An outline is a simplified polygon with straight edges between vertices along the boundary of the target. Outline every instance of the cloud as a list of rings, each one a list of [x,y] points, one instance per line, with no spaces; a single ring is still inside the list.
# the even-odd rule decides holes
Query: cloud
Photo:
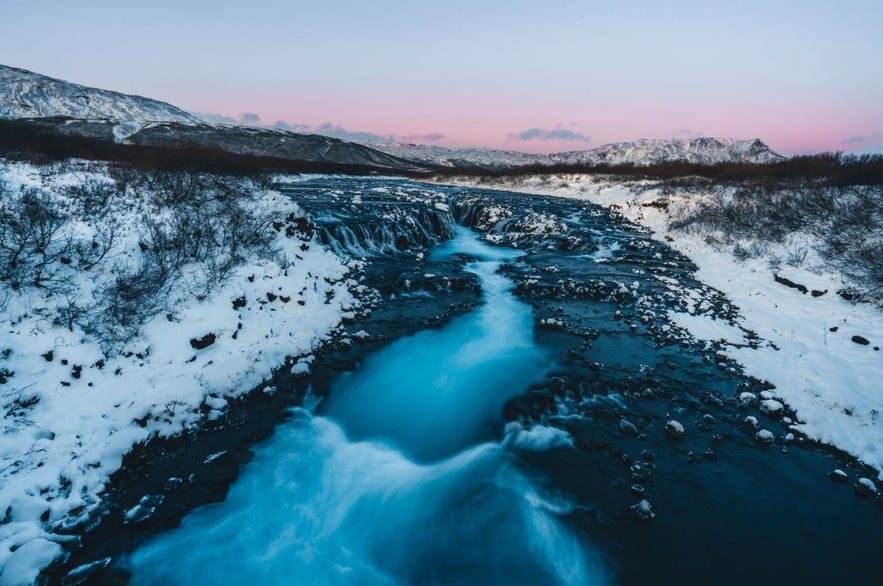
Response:
[[[436,142],[445,138],[447,138],[447,135],[440,133],[429,133],[427,134],[413,134],[396,137],[398,141],[408,143],[431,142]]]
[[[308,124],[278,120],[272,124],[264,124],[258,113],[242,113],[238,119],[224,115],[212,113],[191,112],[196,116],[205,121],[212,124],[220,124],[270,128],[297,133],[313,133],[351,141],[365,141],[386,143],[399,142],[418,143],[437,142],[448,137],[442,133],[419,133],[403,135],[382,135],[370,132],[358,131],[351,131],[339,125],[329,121],[314,127]]]
[[[272,126],[273,128],[287,131],[300,133],[309,132],[311,128],[308,124],[292,123],[288,123],[282,120],[277,120]]]
[[[849,137],[843,140],[841,144],[862,144],[875,141],[883,140],[883,134],[876,133],[869,136],[855,136]]]
[[[327,122],[312,129],[315,133],[345,140],[356,141],[391,142],[395,142],[394,135],[383,136],[369,132],[349,131],[339,125],[332,124],[331,122]]]
[[[257,113],[241,113],[238,123],[242,125],[249,126],[262,126],[262,123],[260,117]]]
[[[672,133],[671,138],[686,138],[690,139],[697,138],[701,138],[704,134],[700,131],[695,131],[691,129],[687,128],[682,128]]]
[[[575,141],[587,143],[591,142],[591,137],[587,135],[573,131],[564,129],[550,129],[533,128],[515,133],[510,133],[506,136],[509,140],[522,141],[533,141],[537,140],[542,141],[558,140],[567,141]]]

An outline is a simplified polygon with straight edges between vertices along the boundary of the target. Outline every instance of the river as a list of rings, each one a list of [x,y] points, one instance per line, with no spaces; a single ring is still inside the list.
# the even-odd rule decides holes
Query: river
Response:
[[[641,584],[677,582],[726,584],[859,583],[875,573],[883,538],[881,507],[827,476],[841,467],[854,479],[869,472],[844,454],[797,438],[789,439],[786,419],[762,415],[755,403],[738,400],[746,392],[757,396],[769,386],[743,375],[739,365],[722,356],[719,342],[696,342],[668,322],[668,311],[692,311],[729,324],[739,312],[721,294],[696,281],[689,260],[616,215],[584,202],[419,184],[397,179],[316,177],[284,187],[313,217],[317,238],[341,255],[365,258],[367,283],[382,299],[371,317],[348,326],[349,331],[367,328],[372,338],[322,355],[309,378],[277,382],[282,393],[243,406],[225,422],[155,456],[155,460],[108,498],[112,508],[70,564],[110,558],[115,583],[150,584],[188,583],[329,584]],[[150,519],[139,525],[125,525],[123,514],[146,494],[157,494],[168,476],[192,479],[172,491]],[[673,438],[664,431],[671,418],[685,425],[685,437]],[[773,443],[758,442],[752,418],[774,435]],[[634,507],[645,498],[656,516],[643,520]],[[744,329],[745,344],[762,343]],[[314,392],[306,402],[299,399],[304,388]],[[271,438],[253,430],[274,428]],[[289,416],[275,417],[279,404]]]

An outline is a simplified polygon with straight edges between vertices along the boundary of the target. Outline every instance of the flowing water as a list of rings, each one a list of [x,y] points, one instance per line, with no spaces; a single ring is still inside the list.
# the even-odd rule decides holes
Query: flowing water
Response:
[[[262,584],[409,584],[413,583],[478,584],[605,584],[604,568],[585,538],[560,518],[574,508],[564,498],[548,493],[521,469],[518,457],[507,447],[519,432],[517,425],[501,443],[503,405],[545,375],[549,360],[534,342],[532,309],[511,295],[512,283],[497,272],[503,263],[517,262],[517,251],[483,244],[471,231],[457,227],[454,238],[433,252],[439,259],[465,257],[482,284],[483,304],[438,330],[429,330],[396,342],[367,359],[359,369],[340,378],[315,413],[301,409],[261,448],[223,502],[198,509],[183,520],[181,527],[153,538],[129,557],[133,584],[208,584],[252,582]]]

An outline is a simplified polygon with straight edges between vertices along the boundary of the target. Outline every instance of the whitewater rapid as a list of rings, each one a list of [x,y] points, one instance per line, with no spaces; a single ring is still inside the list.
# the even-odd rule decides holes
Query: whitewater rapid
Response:
[[[608,582],[599,555],[565,520],[573,506],[565,498],[548,492],[519,468],[518,449],[541,449],[569,441],[565,433],[524,431],[512,424],[503,438],[502,410],[505,402],[545,376],[548,359],[534,342],[532,310],[511,294],[512,282],[497,272],[502,264],[517,260],[517,251],[486,245],[471,231],[458,227],[454,238],[433,252],[440,258],[469,257],[468,269],[479,277],[483,292],[483,305],[440,329],[425,331],[394,343],[368,358],[356,371],[340,377],[316,412],[300,408],[257,452],[223,502],[201,507],[185,517],[180,527],[149,540],[126,560],[134,584],[208,584],[249,582],[267,584],[600,584]]]

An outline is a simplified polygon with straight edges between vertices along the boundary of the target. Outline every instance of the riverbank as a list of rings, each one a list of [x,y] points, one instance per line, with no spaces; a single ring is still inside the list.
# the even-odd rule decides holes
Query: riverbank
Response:
[[[174,438],[223,417],[229,402],[247,393],[288,362],[309,365],[313,352],[340,333],[340,320],[360,312],[358,263],[348,264],[316,243],[303,229],[301,209],[275,190],[251,179],[121,173],[106,165],[74,161],[50,165],[0,161],[4,237],[2,282],[0,286],[0,433],[0,584],[32,584],[41,569],[64,555],[80,533],[96,522],[109,482],[133,449],[156,438]],[[148,505],[132,515],[150,514]]]
[[[725,294],[740,311],[735,324],[756,334],[764,342],[754,347],[747,345],[738,328],[709,316],[702,298],[694,298],[683,311],[669,313],[671,321],[688,329],[700,341],[724,343],[724,354],[744,366],[746,374],[774,385],[768,399],[786,404],[797,416],[789,425],[813,440],[829,444],[858,458],[875,469],[879,479],[883,479],[883,423],[879,418],[883,407],[878,385],[883,375],[883,357],[879,349],[883,344],[883,315],[873,305],[849,302],[836,293],[849,287],[838,273],[815,257],[798,267],[772,261],[784,258],[795,242],[778,249],[770,247],[752,257],[734,256],[732,248],[705,234],[672,229],[671,220],[696,204],[702,193],[681,192],[654,182],[610,180],[591,176],[567,175],[476,180],[471,178],[444,180],[445,184],[536,194],[586,201],[611,209],[649,230],[654,237],[689,257],[697,266],[696,278]]]

